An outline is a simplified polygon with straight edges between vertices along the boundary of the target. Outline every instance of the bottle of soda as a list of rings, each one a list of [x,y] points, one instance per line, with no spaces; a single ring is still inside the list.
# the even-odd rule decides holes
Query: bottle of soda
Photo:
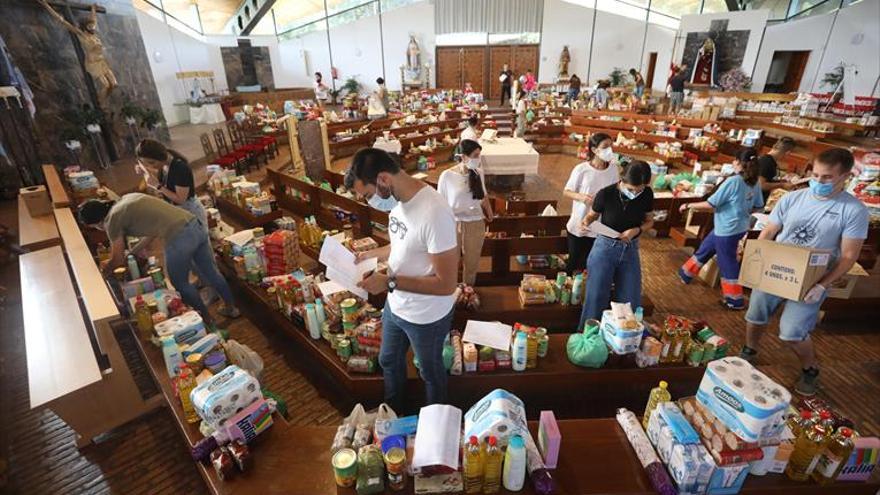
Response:
[[[464,488],[466,494],[478,494],[482,491],[483,471],[483,462],[480,444],[476,436],[471,436],[465,446],[464,457]]]
[[[795,481],[804,481],[808,479],[814,470],[819,458],[825,444],[825,427],[821,424],[815,424],[812,429],[804,430],[796,440],[789,462],[785,470],[785,474],[791,479]]]
[[[842,468],[852,453],[854,446],[851,438],[853,433],[851,429],[846,427],[841,427],[836,434],[834,434],[828,442],[825,451],[821,454],[811,477],[820,485],[826,485],[832,483],[836,479]]]
[[[498,493],[501,485],[502,465],[503,454],[500,448],[497,444],[497,438],[489,435],[484,455],[484,465],[483,494],[490,494]]]

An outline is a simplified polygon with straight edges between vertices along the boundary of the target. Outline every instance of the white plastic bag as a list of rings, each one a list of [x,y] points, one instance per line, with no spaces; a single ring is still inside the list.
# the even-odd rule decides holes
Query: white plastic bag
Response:
[[[234,340],[229,340],[224,343],[225,351],[231,362],[240,368],[248,372],[259,381],[264,367],[264,363],[261,357],[254,351],[246,345],[239,343]]]
[[[381,403],[377,409],[375,418],[372,424],[374,427],[374,440],[376,444],[380,444],[384,438],[380,434],[381,429],[378,425],[385,421],[397,419],[398,417],[395,411],[386,403]]]

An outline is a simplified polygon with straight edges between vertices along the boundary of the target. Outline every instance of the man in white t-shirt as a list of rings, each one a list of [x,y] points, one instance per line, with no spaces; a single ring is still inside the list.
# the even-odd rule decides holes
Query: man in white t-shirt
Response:
[[[388,292],[383,315],[383,335],[379,359],[383,371],[385,387],[385,402],[400,412],[405,404],[407,348],[411,345],[420,365],[420,374],[425,383],[427,404],[447,402],[447,375],[442,356],[443,345],[451,327],[459,257],[454,216],[446,201],[433,188],[403,172],[397,162],[385,151],[373,148],[361,149],[354,157],[345,179],[345,186],[366,197],[397,198],[398,204],[390,211],[388,232],[390,244],[358,255],[359,260],[375,257],[388,262],[388,273],[373,273],[358,284],[372,294]]]

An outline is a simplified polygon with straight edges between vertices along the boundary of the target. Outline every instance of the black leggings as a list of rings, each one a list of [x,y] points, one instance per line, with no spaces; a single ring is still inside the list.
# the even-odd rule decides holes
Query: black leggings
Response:
[[[586,267],[586,262],[596,238],[588,237],[579,237],[569,233],[567,234],[568,252],[567,272],[572,275],[579,271],[583,271]]]
[[[509,85],[502,85],[502,93],[500,103],[502,107],[511,97],[511,86]]]

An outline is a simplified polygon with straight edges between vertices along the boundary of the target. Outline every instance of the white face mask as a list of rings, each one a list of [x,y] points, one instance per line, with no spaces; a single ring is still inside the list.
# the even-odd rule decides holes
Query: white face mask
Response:
[[[480,164],[480,159],[478,158],[466,158],[465,161],[465,165],[468,170],[476,170],[479,168]]]
[[[611,147],[599,149],[596,153],[597,157],[601,159],[602,161],[606,162],[610,162],[614,159],[614,155],[613,151]]]

